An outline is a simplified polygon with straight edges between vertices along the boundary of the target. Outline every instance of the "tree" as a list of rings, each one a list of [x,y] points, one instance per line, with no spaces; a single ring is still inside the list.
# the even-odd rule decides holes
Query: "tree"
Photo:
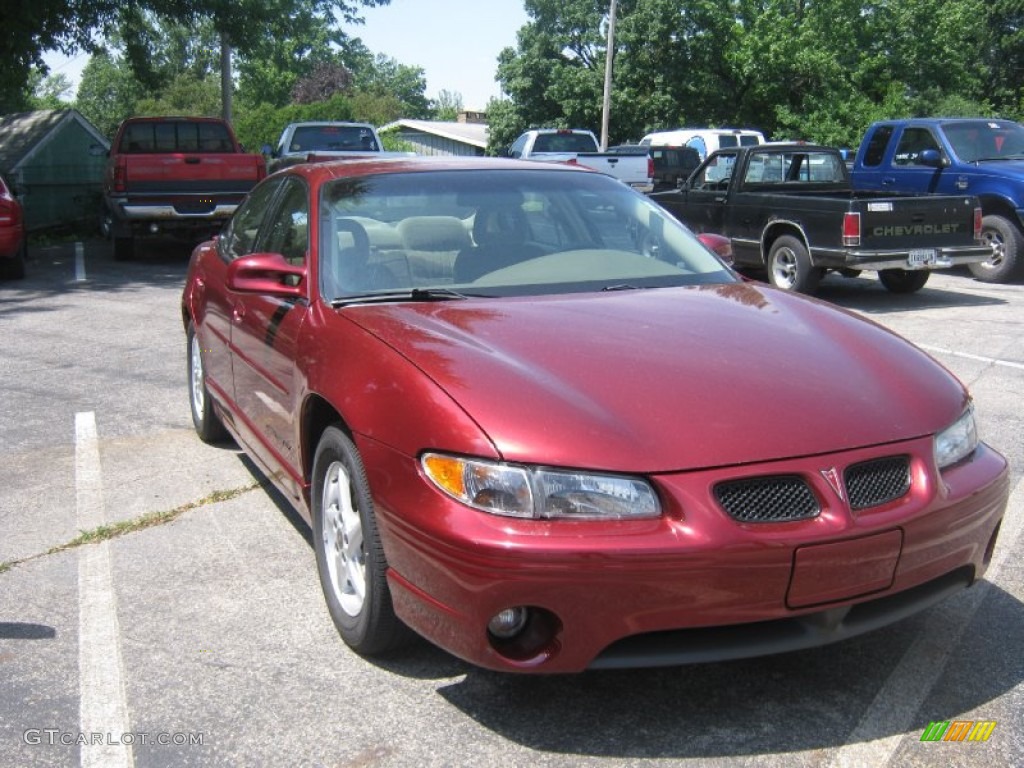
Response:
[[[441,121],[455,121],[463,110],[463,99],[460,93],[442,89],[439,93],[437,99],[432,102],[431,108],[433,115],[433,119]]]
[[[68,107],[73,86],[67,76],[62,74],[44,76],[40,70],[34,69],[31,74],[29,83],[33,94],[28,106],[32,109],[63,109]]]
[[[44,67],[42,53],[55,48],[69,54],[82,49],[92,51],[99,47],[93,40],[94,33],[106,39],[120,30],[125,57],[142,81],[152,86],[153,68],[150,61],[150,32],[154,21],[161,23],[171,21],[194,29],[205,20],[216,34],[218,42],[226,39],[241,55],[257,49],[266,38],[282,34],[292,38],[300,37],[310,18],[340,19],[347,24],[360,23],[359,9],[389,4],[390,0],[132,0],[128,3],[121,0],[15,0],[5,6],[4,35],[0,36],[0,61],[5,62],[0,74],[0,110],[26,101],[29,75],[32,66]]]
[[[335,95],[343,95],[350,91],[352,84],[352,75],[346,68],[339,64],[324,62],[317,65],[308,76],[298,80],[291,90],[291,101],[295,104],[308,104],[323,101]]]
[[[144,93],[143,87],[135,78],[129,66],[122,59],[116,58],[106,50],[101,50],[91,56],[83,70],[77,94],[76,105],[79,111],[105,135],[111,139],[122,119],[135,113],[137,103]]]

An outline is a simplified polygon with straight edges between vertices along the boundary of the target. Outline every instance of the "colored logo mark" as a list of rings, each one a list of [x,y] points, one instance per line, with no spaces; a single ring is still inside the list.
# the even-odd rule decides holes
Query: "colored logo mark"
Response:
[[[932,721],[921,736],[921,741],[987,741],[997,725],[997,721]]]

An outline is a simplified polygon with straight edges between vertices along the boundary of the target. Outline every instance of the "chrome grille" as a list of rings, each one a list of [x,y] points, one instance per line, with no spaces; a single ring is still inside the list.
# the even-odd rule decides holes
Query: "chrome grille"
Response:
[[[820,511],[817,500],[807,483],[799,476],[767,476],[719,483],[714,489],[714,494],[719,504],[734,519],[745,522],[780,522],[806,519],[816,517]]]
[[[897,499],[906,494],[910,487],[910,466],[909,457],[904,455],[872,460],[849,466],[843,474],[851,509],[859,510],[881,505]]]

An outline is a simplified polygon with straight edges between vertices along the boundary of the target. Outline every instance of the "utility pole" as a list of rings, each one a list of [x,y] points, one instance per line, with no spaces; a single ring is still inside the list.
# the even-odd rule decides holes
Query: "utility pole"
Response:
[[[616,0],[611,0],[608,25],[606,58],[603,99],[600,151],[607,151],[610,116],[611,88],[614,53],[614,34],[616,19]]]
[[[221,75],[222,117],[227,123],[232,123],[232,111],[233,83],[231,61],[231,48],[227,33],[222,31],[221,37],[220,65]]]

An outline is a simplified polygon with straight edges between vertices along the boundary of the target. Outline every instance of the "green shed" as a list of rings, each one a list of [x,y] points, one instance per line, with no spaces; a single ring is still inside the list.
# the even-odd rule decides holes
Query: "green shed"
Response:
[[[0,116],[0,171],[17,193],[24,209],[26,227],[30,232],[85,221],[97,221],[101,207],[101,191],[109,141],[75,109],[55,110],[41,110]]]

